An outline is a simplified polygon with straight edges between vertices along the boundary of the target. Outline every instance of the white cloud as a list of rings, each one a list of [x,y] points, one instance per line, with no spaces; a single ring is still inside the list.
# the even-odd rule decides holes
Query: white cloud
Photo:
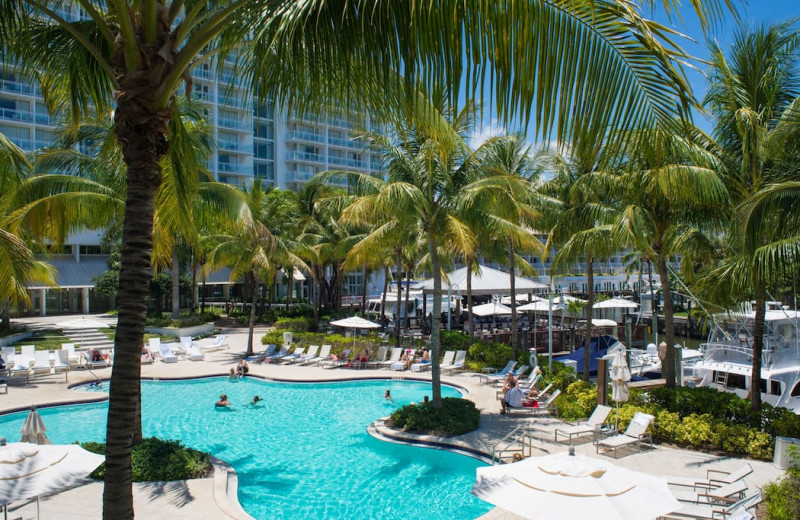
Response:
[[[474,150],[491,138],[496,136],[508,134],[506,128],[498,124],[496,120],[492,120],[489,124],[482,124],[475,128],[469,144]]]

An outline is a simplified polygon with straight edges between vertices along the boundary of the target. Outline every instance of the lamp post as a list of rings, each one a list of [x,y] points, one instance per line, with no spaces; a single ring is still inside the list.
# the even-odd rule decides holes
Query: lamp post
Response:
[[[447,318],[447,330],[450,331],[451,329],[451,311],[452,293],[453,287],[456,287],[456,291],[460,290],[457,284],[450,284],[448,287]]]
[[[553,289],[551,284],[551,289],[548,295],[548,369],[552,372],[552,357],[553,353],[552,348],[552,329],[553,321],[552,323],[553,313]]]

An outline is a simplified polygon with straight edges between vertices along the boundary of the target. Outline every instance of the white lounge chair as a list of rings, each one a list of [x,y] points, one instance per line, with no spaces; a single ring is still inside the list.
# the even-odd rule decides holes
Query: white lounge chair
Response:
[[[21,355],[28,357],[30,359],[34,359],[35,357],[35,346],[33,345],[23,345],[20,347],[21,353]]]
[[[504,381],[507,374],[502,376],[498,375],[491,375],[487,376],[489,384],[496,384],[501,385]],[[530,366],[524,364],[515,370],[511,371],[514,375],[517,380],[527,372]]]
[[[350,348],[342,351],[336,360],[332,359],[329,359],[321,363],[323,368],[336,368],[345,365],[348,361],[351,352]]]
[[[84,360],[84,367],[92,369],[105,368],[110,366],[109,355],[104,359],[102,358],[98,360],[92,360],[92,354],[93,350],[83,352]]]
[[[180,337],[180,348],[181,352],[175,351],[176,354],[180,354],[187,355],[189,350],[194,343],[195,348],[197,347],[197,343],[193,341],[190,336],[186,337]]]
[[[305,352],[305,347],[296,346],[294,351],[281,359],[281,362],[289,363],[291,364],[295,363],[301,359]]]
[[[265,362],[273,363],[280,362],[281,359],[288,355],[288,350],[285,345],[284,347],[281,347],[279,351],[265,357]]]
[[[204,353],[199,350],[197,343],[193,342],[189,345],[186,356],[189,360],[194,361],[201,361],[205,360]]]
[[[449,350],[451,351],[446,351],[443,356],[440,364],[440,368],[452,365],[454,360],[455,355],[455,351]]]
[[[379,346],[376,356],[374,360],[368,360],[365,364],[365,368],[375,368],[379,367],[381,362],[385,361],[389,350],[387,346]]]
[[[614,458],[617,459],[617,450],[622,447],[634,445],[641,451],[641,443],[646,436],[652,445],[652,439],[650,434],[647,430],[654,417],[651,415],[640,412],[636,412],[628,427],[624,433],[616,435],[600,441],[596,446],[596,453],[600,453],[601,448],[607,451],[612,450],[614,454]]]
[[[305,364],[316,358],[319,350],[319,345],[310,345],[306,353],[301,356],[295,362],[296,364],[301,365]]]
[[[330,359],[330,351],[332,347],[331,345],[326,345],[322,344],[319,354],[315,357],[307,360],[302,364],[319,364],[324,361]]]
[[[392,364],[399,361],[402,355],[404,349],[399,347],[393,347],[389,356],[389,358],[377,364],[378,367],[382,368],[387,367],[391,367]]]
[[[507,407],[507,415],[509,415],[513,412],[518,413],[528,413],[536,415],[545,412],[549,412],[552,407],[554,407],[554,402],[561,392],[560,389],[558,389],[544,401],[537,401],[537,406]]]
[[[179,361],[175,353],[173,353],[167,345],[161,343],[159,338],[151,338],[150,341],[151,349],[151,353],[154,346],[153,339],[157,340],[155,344],[158,348],[157,352],[163,362],[169,363],[173,363]]]
[[[50,359],[50,352],[46,350],[39,350],[34,352],[34,364],[31,370],[34,375],[39,374],[50,374],[52,370]]]
[[[454,371],[463,369],[465,364],[467,352],[466,350],[461,350],[456,352],[454,361],[451,365],[445,366],[443,365],[439,368],[443,371],[448,369],[452,375],[453,370]]]
[[[480,377],[483,383],[488,383],[498,379],[502,380],[508,372],[512,371],[517,364],[517,361],[513,360],[509,360],[504,368],[498,372],[493,373],[489,374],[481,374]]]
[[[708,469],[705,478],[688,477],[680,476],[666,476],[665,478],[669,484],[679,486],[686,486],[696,488],[712,488],[735,482],[744,478],[753,472],[753,468],[749,463],[745,463],[744,465],[730,472],[713,469]]]
[[[53,372],[57,374],[58,373],[65,373],[67,382],[68,380],[68,373],[72,367],[70,365],[69,350],[61,348],[63,349],[55,351],[55,359],[53,367]]]
[[[586,422],[569,426],[557,428],[555,431],[555,441],[558,442],[559,433],[563,436],[568,436],[569,441],[574,436],[583,435],[589,433],[593,433],[599,429],[605,422],[612,408],[604,405],[598,405]]]
[[[62,343],[62,350],[66,350],[68,353],[68,362],[71,367],[76,367],[80,365],[80,355],[76,352],[74,343]]]
[[[8,368],[14,365],[14,361],[16,354],[16,350],[14,346],[2,346],[2,357]]]
[[[9,365],[9,377],[26,377],[26,382],[31,372],[31,358],[28,357],[21,354],[17,354],[14,358],[14,365]]]
[[[229,346],[226,340],[226,335],[219,335],[214,338],[213,342],[207,345],[200,345],[200,350],[204,352],[209,352],[224,349],[229,349]]]
[[[693,503],[722,504],[726,505],[735,502],[744,497],[748,487],[744,480],[739,480],[717,488],[694,490],[690,490],[685,487],[670,490],[679,501]]]
[[[683,519],[708,520],[717,520],[727,518],[735,515],[736,519],[747,518],[754,518],[754,515],[750,513],[762,500],[762,495],[760,490],[736,502],[726,505],[722,505],[683,503],[681,508],[662,517],[664,519]]]

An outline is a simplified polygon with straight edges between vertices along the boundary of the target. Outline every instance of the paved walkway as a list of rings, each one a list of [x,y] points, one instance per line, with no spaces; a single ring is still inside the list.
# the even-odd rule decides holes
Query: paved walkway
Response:
[[[226,502],[225,493],[227,482],[224,478],[216,482],[211,479],[182,482],[137,484],[134,491],[136,512],[140,518],[166,518],[202,520],[208,518],[248,518],[237,507]],[[480,384],[475,374],[458,374],[443,380],[465,389],[481,411],[481,426],[477,431],[447,440],[451,443],[490,454],[495,442],[519,425],[537,429],[532,455],[546,454],[567,450],[567,443],[553,442],[553,431],[560,422],[549,416],[537,418],[516,415],[508,416],[500,415],[495,389]],[[659,446],[639,453],[621,454],[616,464],[635,470],[658,475],[704,476],[708,468],[731,470],[743,465],[744,460]],[[182,360],[172,364],[158,363],[142,366],[142,377],[174,378],[216,374],[225,376],[246,349],[247,329],[224,330],[231,349],[206,353],[206,360],[195,362]],[[63,374],[34,378],[28,386],[10,386],[8,395],[0,395],[0,412],[54,402],[72,402],[96,398],[96,394],[70,390]],[[430,380],[430,373],[390,373],[385,370],[326,370],[321,368],[289,365],[251,364],[251,374],[273,379],[290,380],[334,380],[348,378],[403,377]],[[44,498],[40,504],[43,518],[73,518],[67,512],[76,518],[91,519],[100,518],[102,485],[90,483]],[[768,462],[748,461],[756,470],[746,480],[750,488],[757,488],[779,477],[784,472]],[[26,520],[35,518],[35,501],[28,503],[15,503],[9,509],[10,519],[21,517]],[[590,439],[573,439],[577,452],[598,456]],[[92,375],[84,371],[71,371],[68,384],[93,381]],[[496,508],[481,519],[518,518]],[[21,320],[39,324],[56,323],[59,317]],[[266,330],[260,329],[255,334],[256,350],[261,349],[260,340]],[[110,377],[111,368],[92,371],[102,378]],[[0,431],[13,441],[19,433]],[[112,318],[92,316],[92,319],[114,323]],[[212,492],[215,485],[222,488]],[[200,343],[212,342],[207,338]]]

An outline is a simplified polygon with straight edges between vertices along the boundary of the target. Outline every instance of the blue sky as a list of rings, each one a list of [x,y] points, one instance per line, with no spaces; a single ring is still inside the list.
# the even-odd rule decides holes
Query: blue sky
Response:
[[[754,27],[766,22],[786,21],[795,18],[800,18],[800,0],[750,0],[746,4],[740,0],[737,4],[739,11],[741,23]],[[683,40],[680,45],[691,55],[704,60],[708,55],[706,39],[691,7],[682,9],[683,20],[670,23],[662,10],[646,15],[690,37],[693,41]],[[727,49],[732,41],[737,24],[733,16],[729,15],[706,36],[718,41],[723,49]],[[476,130],[473,145],[481,142],[490,136],[505,133],[505,129],[497,123],[496,119],[486,114],[483,125]],[[706,79],[700,71],[688,70],[687,75],[696,98],[701,101],[706,91]],[[711,122],[700,115],[696,115],[695,122],[704,131],[711,132]],[[703,64],[697,64],[702,71],[706,68]],[[683,4],[689,4],[688,0]]]

